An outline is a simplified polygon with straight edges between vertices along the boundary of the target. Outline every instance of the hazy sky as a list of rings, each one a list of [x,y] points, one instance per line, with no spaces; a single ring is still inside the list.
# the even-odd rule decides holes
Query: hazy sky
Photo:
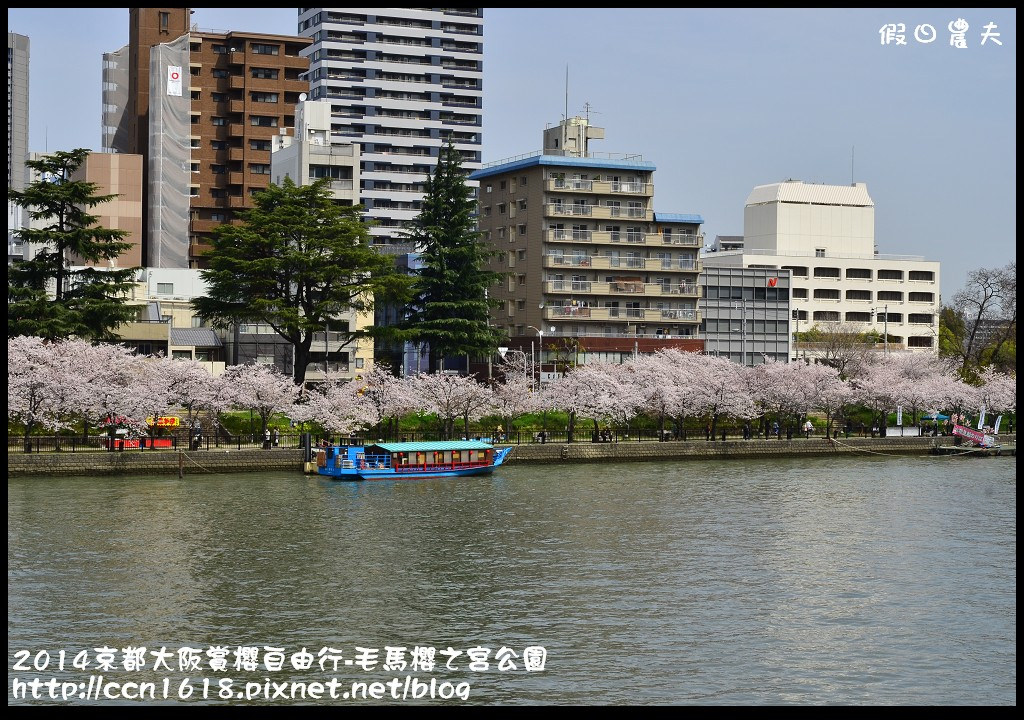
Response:
[[[592,151],[639,154],[655,164],[655,210],[703,215],[706,236],[742,234],[744,201],[754,186],[789,179],[831,184],[865,182],[876,207],[876,239],[880,253],[923,256],[940,262],[943,301],[963,286],[970,269],[1003,266],[1016,256],[1016,11],[1012,9],[724,9],[718,10],[486,8],[484,12],[484,163],[541,149],[542,130],[565,114],[567,66],[569,115],[581,114],[589,102],[592,122],[606,129],[606,139],[592,143]],[[101,53],[120,48],[128,42],[128,9],[8,9],[9,30],[30,37],[30,151],[100,148]],[[192,20],[202,29],[295,34],[297,8],[196,9]],[[883,44],[880,30],[889,23],[905,25],[905,44]],[[965,49],[951,46],[950,22],[966,20]],[[916,27],[933,26],[933,42],[917,41]],[[982,36],[991,22],[993,36],[982,45]],[[928,27],[917,33],[928,40]]]

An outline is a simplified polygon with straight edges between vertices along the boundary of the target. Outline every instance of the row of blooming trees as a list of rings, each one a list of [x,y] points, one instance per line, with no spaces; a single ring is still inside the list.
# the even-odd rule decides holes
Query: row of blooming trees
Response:
[[[425,374],[399,379],[379,365],[356,383],[325,384],[306,392],[268,365],[231,366],[223,376],[214,378],[195,362],[134,355],[123,347],[75,341],[48,343],[28,336],[8,339],[8,417],[24,425],[26,437],[37,430],[101,425],[110,417],[122,417],[142,430],[146,418],[180,412],[191,424],[201,416],[214,420],[228,409],[250,410],[260,416],[262,433],[272,415],[280,412],[298,422],[314,421],[332,433],[349,434],[363,429],[396,436],[399,419],[413,412],[436,415],[445,438],[468,432],[471,424],[486,416],[498,416],[512,432],[516,419],[528,412],[561,411],[567,414],[570,442],[582,420],[591,423],[595,434],[601,424],[627,428],[639,415],[655,419],[663,430],[671,423],[677,436],[685,438],[685,421],[700,417],[714,434],[722,421],[772,420],[790,428],[808,413],[825,415],[827,431],[851,404],[870,408],[879,424],[899,405],[915,416],[937,410],[960,413],[1016,411],[1015,376],[986,370],[979,385],[967,384],[937,358],[919,353],[878,356],[854,377],[844,380],[835,369],[817,364],[769,362],[750,369],[716,357],[667,349],[620,364],[590,363],[574,368],[539,392],[532,392],[525,369],[510,362],[501,369],[505,381],[492,387],[468,377],[445,374]]]

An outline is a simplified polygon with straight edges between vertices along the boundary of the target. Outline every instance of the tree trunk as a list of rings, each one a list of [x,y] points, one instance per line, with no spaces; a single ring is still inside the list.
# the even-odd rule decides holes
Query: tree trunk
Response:
[[[573,442],[574,436],[574,429],[575,425],[576,415],[575,411],[571,411],[568,413],[567,436],[567,442]]]

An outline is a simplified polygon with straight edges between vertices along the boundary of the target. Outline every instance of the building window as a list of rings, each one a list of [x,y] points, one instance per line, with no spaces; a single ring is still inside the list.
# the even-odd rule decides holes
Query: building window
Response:
[[[274,45],[257,43],[253,43],[251,46],[252,53],[256,54],[279,55],[279,45]]]
[[[903,293],[898,291],[879,291],[877,294],[877,300],[881,302],[883,301],[890,302],[903,302]]]
[[[271,170],[271,166],[268,164],[259,164],[253,163],[249,165],[251,173],[261,175],[270,175]]]
[[[839,279],[840,275],[840,269],[836,267],[814,267],[814,278],[832,278]]]
[[[199,191],[199,187],[197,186],[190,186],[189,191],[189,196],[192,197],[198,197],[200,193]]]
[[[160,12],[159,15],[160,31],[164,33],[168,32],[169,28],[169,12]]]
[[[507,182],[505,180],[501,180],[499,184],[499,189],[504,190],[505,190],[507,186]]]
[[[506,210],[506,204],[504,203],[500,203],[502,204],[498,204],[497,208],[499,214],[505,214]]]
[[[524,274],[519,274],[517,277],[517,281],[518,285],[523,286],[527,285],[526,284],[526,275]]]
[[[224,126],[226,123],[226,119],[223,117],[219,117],[215,116],[211,118],[211,124],[215,126]]]
[[[903,281],[903,271],[899,270],[892,270],[880,269],[877,276],[879,280],[894,280]]]
[[[226,78],[230,77],[229,71],[225,69],[212,69],[212,76],[215,78]]]
[[[526,224],[522,224],[518,225],[518,234],[521,236],[525,236],[527,233],[527,228]]]
[[[272,148],[272,144],[270,140],[249,140],[249,146],[251,150],[266,151],[270,151]]]
[[[211,147],[216,150],[223,150],[228,149],[228,144],[226,141],[218,140],[211,140],[210,143]]]
[[[190,138],[190,148],[195,149],[201,148],[200,147],[200,139],[198,138]]]
[[[918,292],[910,292],[909,295],[909,301],[914,302],[929,302],[929,303],[934,301],[934,293]]]
[[[157,282],[157,294],[172,295],[174,294],[174,288],[173,283],[161,283]]]
[[[278,127],[278,117],[270,116],[251,115],[251,126],[271,127]]]
[[[218,92],[212,92],[211,97],[212,101],[217,102],[224,102],[228,100],[227,94]]]
[[[934,281],[934,273],[930,271],[916,271],[912,270],[908,272],[910,281]],[[915,338],[911,338],[912,341]]]
[[[840,300],[840,290],[832,288],[834,289],[814,289],[814,298],[821,300]]]
[[[846,290],[846,299],[850,300],[871,301],[871,291],[865,290]]]
[[[270,103],[278,103],[278,93],[262,92],[251,92],[251,98],[253,102]]]
[[[524,249],[522,249],[517,251],[519,260],[525,260],[526,258],[527,251]]]
[[[216,212],[212,212],[210,215],[210,220],[218,222],[226,222],[226,217],[224,213]]]
[[[815,248],[815,257],[825,257],[825,249],[823,248]]]
[[[279,76],[279,69],[261,68],[254,68],[251,69],[251,74],[252,78],[261,79],[277,80]]]
[[[212,45],[212,50],[214,54],[227,54],[228,51],[227,46],[218,44]]]
[[[227,170],[226,166],[219,164],[212,164],[211,167],[211,172],[214,174],[224,174]]]
[[[864,268],[848,268],[846,271],[846,279],[861,279],[870,280],[872,276],[870,269]]]

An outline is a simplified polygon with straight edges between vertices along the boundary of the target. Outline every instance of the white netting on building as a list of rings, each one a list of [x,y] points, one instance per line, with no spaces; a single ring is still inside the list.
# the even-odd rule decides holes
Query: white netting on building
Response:
[[[189,268],[189,214],[191,170],[190,166],[191,102],[189,88],[189,38],[187,34],[172,42],[155,46],[150,51],[149,151],[149,227],[150,249],[148,263],[150,267],[175,268]]]

